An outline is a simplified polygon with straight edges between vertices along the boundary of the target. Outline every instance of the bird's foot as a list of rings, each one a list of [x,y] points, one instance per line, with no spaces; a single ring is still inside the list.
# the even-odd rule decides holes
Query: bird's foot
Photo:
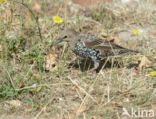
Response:
[[[91,71],[89,72],[93,72],[96,73],[96,69],[94,68],[93,68],[89,70]]]
[[[87,72],[90,76],[94,78],[95,77],[97,76],[97,72],[96,69],[92,69]]]

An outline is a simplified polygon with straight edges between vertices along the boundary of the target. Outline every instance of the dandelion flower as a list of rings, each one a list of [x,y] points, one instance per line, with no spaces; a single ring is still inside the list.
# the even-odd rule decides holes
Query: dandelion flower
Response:
[[[63,22],[63,18],[59,16],[53,16],[53,18],[52,18],[54,23],[58,23],[58,24]]]
[[[149,75],[152,76],[156,76],[156,71],[153,71],[149,72]]]
[[[133,29],[132,31],[132,35],[137,36],[139,36],[141,34],[141,30],[139,29]]]

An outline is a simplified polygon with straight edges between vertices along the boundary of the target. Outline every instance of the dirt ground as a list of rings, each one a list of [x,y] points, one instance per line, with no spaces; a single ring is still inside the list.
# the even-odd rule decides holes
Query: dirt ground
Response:
[[[97,4],[88,4],[82,5],[80,0],[73,2],[69,0],[24,0],[0,1],[0,85],[0,119],[132,119],[136,118],[141,119],[156,119],[156,4],[155,0],[109,0],[101,2]],[[89,33],[93,34],[100,38],[108,40],[128,48],[139,51],[140,53],[132,55],[132,54],[109,58],[104,68],[100,70],[98,74],[93,74],[84,68],[83,60],[78,57],[73,66],[69,66],[70,62],[77,57],[68,48],[67,44],[57,47],[53,45],[58,37],[61,31],[70,28],[75,29],[78,32]]]

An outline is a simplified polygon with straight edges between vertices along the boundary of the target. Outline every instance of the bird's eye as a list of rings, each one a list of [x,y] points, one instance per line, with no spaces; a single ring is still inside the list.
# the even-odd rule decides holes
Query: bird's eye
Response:
[[[67,38],[67,35],[65,35],[64,38]]]

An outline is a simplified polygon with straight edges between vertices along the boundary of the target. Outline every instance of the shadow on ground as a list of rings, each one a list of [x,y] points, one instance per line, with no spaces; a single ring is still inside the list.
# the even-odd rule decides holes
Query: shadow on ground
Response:
[[[79,59],[81,60],[76,60],[70,63],[69,62],[68,68],[80,69],[82,72],[85,72],[93,68],[94,66],[93,60],[92,62],[90,59]],[[119,60],[115,58],[116,59],[108,59],[110,60],[106,59],[101,61],[100,64],[100,65],[96,71],[97,73],[101,70],[103,69],[118,68],[122,68],[126,66],[124,65],[123,61],[119,61]],[[129,69],[138,67],[138,64],[136,63],[129,63],[128,66],[125,67]]]

